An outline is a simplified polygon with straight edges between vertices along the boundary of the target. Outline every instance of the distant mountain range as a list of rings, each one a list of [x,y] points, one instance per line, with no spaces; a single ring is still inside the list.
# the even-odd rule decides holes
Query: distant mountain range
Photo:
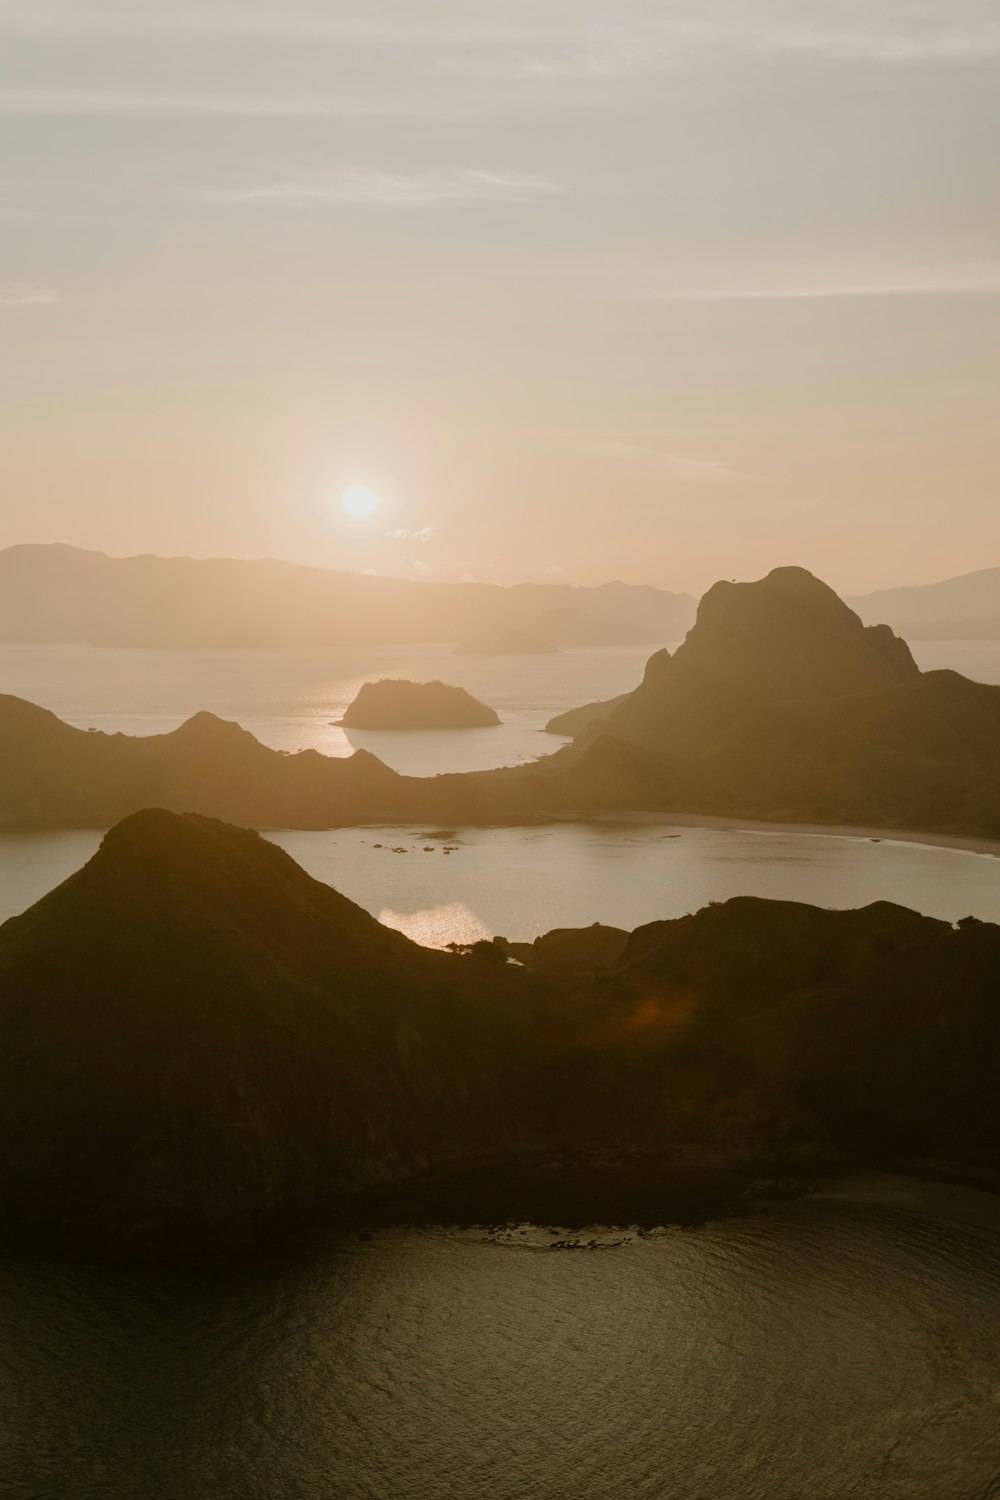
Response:
[[[999,1156],[1000,928],[971,920],[955,927],[884,902],[846,913],[745,897],[595,944],[592,929],[517,948],[523,967],[505,963],[502,945],[482,943],[463,956],[423,950],[306,873],[278,848],[240,828],[153,809],[115,826],[89,864],[0,932],[0,1235],[28,1244],[140,1254],[221,1253],[277,1237],[294,1243],[312,1223],[439,1222],[686,1223],[738,1206],[759,1176],[800,1178],[907,1159],[932,1175],[934,1158],[989,1173]]]
[[[556,645],[658,644],[680,640],[694,620],[696,601],[688,595],[614,582],[594,588],[529,583],[506,587],[491,584],[416,582],[315,568],[274,560],[164,558],[150,555],[120,558],[59,544],[15,546],[0,552],[0,641],[78,643],[135,647],[192,648],[319,646],[463,642],[489,632],[516,631],[545,638]]]
[[[202,712],[170,734],[137,738],[74,729],[49,712],[12,696],[0,697],[0,820],[104,826],[151,804],[220,817],[247,825],[319,828],[381,819],[427,821],[427,826],[507,822],[600,811],[642,809],[902,829],[1000,839],[1000,690],[949,671],[919,672],[906,643],[884,625],[866,626],[834,592],[802,568],[780,568],[753,584],[718,583],[702,598],[696,624],[672,657],[664,648],[651,655],[640,687],[611,703],[589,705],[571,715],[574,743],[525,767],[423,778],[400,776],[369,753],[338,760],[310,750],[288,755],[265,747],[239,726]]]
[[[1000,567],[993,567],[932,584],[882,590],[862,596],[850,597],[846,601],[866,623],[884,622],[908,639],[1000,639]]]
[[[0,552],[0,641],[197,649],[201,648],[463,643],[510,632],[563,648],[680,642],[695,620],[697,602],[691,595],[614,582],[592,588],[553,583],[504,586],[482,583],[417,582],[311,567],[275,560],[165,558],[152,555],[118,558],[61,544],[14,546]],[[846,599],[865,624],[884,623],[911,639],[1000,639],[1000,566],[929,585],[883,590]]]

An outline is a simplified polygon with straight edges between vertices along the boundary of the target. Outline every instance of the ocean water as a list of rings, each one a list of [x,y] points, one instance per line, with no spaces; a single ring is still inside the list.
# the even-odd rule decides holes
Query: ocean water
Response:
[[[528,940],[556,926],[580,926],[600,921],[630,929],[651,920],[682,915],[713,901],[744,895],[804,901],[826,907],[853,908],[884,898],[950,921],[969,915],[1000,923],[1000,860],[996,855],[898,840],[813,834],[799,831],[687,826],[637,819],[538,826],[448,830],[448,838],[423,836],[447,832],[406,827],[364,827],[317,832],[283,831],[266,834],[310,873],[362,905],[387,924],[432,947],[499,934],[514,940]],[[96,851],[102,834],[97,830],[0,830],[0,921],[27,907],[75,871]]]
[[[416,775],[483,769],[529,761],[558,748],[566,740],[543,733],[545,723],[559,712],[627,691],[639,682],[652,647],[598,648],[524,657],[474,657],[457,655],[447,646],[352,649],[157,651],[80,647],[0,645],[0,690],[42,705],[76,726],[141,735],[167,732],[201,709],[237,721],[271,747],[293,751],[309,747],[338,758],[365,747],[398,771]],[[336,724],[365,681],[399,677],[417,681],[441,680],[464,688],[499,713],[500,727],[455,731],[363,731],[342,729]]]
[[[750,1219],[649,1235],[596,1235],[603,1248],[555,1252],[535,1229],[489,1244],[477,1232],[389,1232],[367,1243],[337,1242],[311,1264],[252,1274],[152,1276],[50,1265],[0,1265],[0,1494],[26,1500],[549,1500],[985,1500],[1000,1493],[1000,1237],[994,1228],[931,1216],[915,1196],[907,1212],[875,1203],[813,1199]]]
[[[561,711],[624,693],[639,683],[652,647],[597,648],[530,657],[466,657],[444,646],[355,649],[168,651],[0,644],[0,693],[10,693],[46,707],[76,726],[141,735],[167,732],[201,709],[240,723],[264,743],[285,750],[314,748],[330,756],[344,756],[364,747],[401,772],[417,775],[484,769],[530,761],[565,742],[542,732],[546,722]],[[498,711],[503,723],[497,728],[460,731],[376,732],[341,729],[336,723],[365,681],[386,677],[439,680],[461,686]],[[952,667],[980,681],[1000,683],[1000,642],[916,642],[913,651],[922,668]]]

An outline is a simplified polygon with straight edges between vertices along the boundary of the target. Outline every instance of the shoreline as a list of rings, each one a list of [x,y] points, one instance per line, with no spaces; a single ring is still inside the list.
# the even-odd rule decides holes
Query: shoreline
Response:
[[[627,809],[619,811],[590,812],[583,810],[485,822],[455,821],[448,832],[541,829],[572,825],[667,827],[843,839],[860,842],[907,844],[974,854],[986,858],[1000,858],[1000,840],[969,835],[887,827],[776,821],[726,815]],[[331,823],[320,827],[297,824],[256,824],[252,830],[263,836],[288,833],[329,834],[351,830],[424,829],[428,820],[386,816],[345,823]],[[0,819],[0,834],[89,832],[104,836],[114,824],[44,820]]]
[[[590,816],[560,815],[552,821],[560,823],[567,822],[626,823],[634,825],[686,827],[780,835],[804,835],[816,837],[849,839],[854,841],[914,844],[930,848],[944,848],[1000,859],[1000,840],[957,834],[948,834],[906,829],[766,820],[723,815],[648,812],[636,810],[631,812],[594,814]]]

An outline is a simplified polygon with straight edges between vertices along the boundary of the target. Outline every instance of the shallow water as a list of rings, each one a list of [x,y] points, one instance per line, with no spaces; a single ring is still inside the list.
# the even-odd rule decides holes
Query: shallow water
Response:
[[[412,827],[351,828],[320,832],[286,831],[267,834],[315,877],[337,888],[388,924],[431,946],[501,934],[513,940],[529,939],[556,926],[578,926],[601,921],[631,929],[646,921],[681,915],[735,895],[755,895],[850,909],[884,898],[951,921],[969,915],[1000,922],[1000,860],[992,855],[898,841],[822,835],[610,821],[513,828],[458,830],[453,838],[429,840]],[[0,831],[0,921],[27,907],[82,865],[99,846],[98,831]]]
[[[339,1244],[311,1266],[225,1278],[131,1276],[76,1268],[0,1266],[0,1493],[33,1500],[469,1500],[608,1500],[619,1495],[675,1500],[981,1500],[1000,1493],[1000,1379],[994,1354],[1000,1337],[1000,1236],[986,1229],[850,1203],[811,1201],[763,1217],[633,1240],[613,1250],[556,1251],[492,1245],[448,1232],[384,1234],[370,1243]]]

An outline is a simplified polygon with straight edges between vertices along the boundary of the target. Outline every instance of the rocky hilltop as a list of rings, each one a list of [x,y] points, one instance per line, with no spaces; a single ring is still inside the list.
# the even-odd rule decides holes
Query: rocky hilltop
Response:
[[[494,944],[476,945],[466,956],[425,951],[310,877],[260,836],[201,818],[148,810],[118,824],[89,865],[0,932],[0,1220],[7,1238],[144,1253],[249,1244],[266,1235],[297,1236],[313,1223],[544,1216],[550,1221],[666,1222],[735,1201],[753,1176],[932,1158],[992,1171],[1000,1160],[1000,928],[970,920],[955,927],[885,903],[850,913],[744,898],[625,934],[606,928],[551,934],[515,965],[497,960]]]
[[[340,721],[343,726],[371,730],[465,728],[495,727],[501,722],[496,712],[462,688],[437,681],[420,683],[396,679],[384,679],[364,684]]]

